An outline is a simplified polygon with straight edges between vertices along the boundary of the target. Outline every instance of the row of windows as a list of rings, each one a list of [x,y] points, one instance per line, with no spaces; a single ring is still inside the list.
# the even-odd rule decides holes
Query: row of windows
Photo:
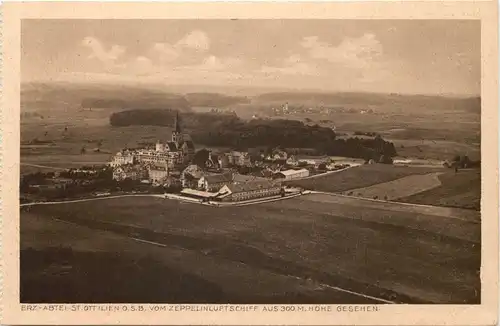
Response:
[[[234,193],[232,196],[234,200],[245,200],[259,197],[263,197],[273,195],[279,194],[280,190],[278,189],[262,189],[264,190],[260,190],[247,192]]]

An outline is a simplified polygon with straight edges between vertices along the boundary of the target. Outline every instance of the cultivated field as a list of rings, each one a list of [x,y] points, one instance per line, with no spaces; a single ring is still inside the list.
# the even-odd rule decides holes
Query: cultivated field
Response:
[[[343,194],[361,197],[388,200],[394,200],[399,198],[406,197],[441,186],[441,183],[438,177],[441,173],[429,173],[422,175],[412,175],[400,178],[392,181],[381,183],[367,187],[354,189]]]
[[[445,206],[466,208],[480,210],[481,192],[481,171],[478,169],[472,169],[470,170],[461,170],[457,173],[449,171],[439,176],[441,184],[440,186],[432,189],[399,199],[399,201],[420,204]]]
[[[114,199],[73,204],[34,206],[21,214],[21,245],[24,250],[30,247],[38,250],[59,245],[71,246],[76,254],[67,259],[66,276],[46,277],[47,263],[30,264],[33,259],[21,260],[22,282],[26,288],[49,287],[63,299],[68,296],[77,301],[91,297],[78,298],[79,289],[86,293],[96,287],[86,277],[78,282],[76,275],[85,275],[90,261],[104,261],[119,252],[137,262],[131,281],[121,269],[125,281],[116,300],[128,300],[134,293],[140,269],[145,273],[155,265],[142,288],[153,289],[160,282],[173,282],[178,279],[193,280],[191,302],[237,302],[368,303],[381,302],[366,295],[397,302],[479,303],[480,228],[478,212],[445,208],[428,209],[391,203],[380,203],[328,195],[308,195],[297,198],[240,208],[234,207],[217,208],[154,198]],[[157,292],[151,291],[152,300],[167,302],[182,300],[182,295],[157,297]],[[43,257],[50,254],[29,252],[24,256]],[[34,301],[27,290],[22,296],[24,301]],[[103,299],[110,295],[96,289]],[[111,275],[119,274],[119,270],[109,269]],[[187,281],[176,287],[176,291],[187,285]],[[81,226],[62,224],[58,219]],[[345,293],[342,288],[359,294]]]
[[[439,172],[443,171],[443,168],[431,168],[417,167],[397,166],[382,164],[373,164],[371,165],[366,165],[350,168],[344,171],[327,175],[318,178],[292,181],[288,182],[289,184],[302,187],[306,189],[319,191],[332,192],[343,192],[354,189],[372,186],[373,185],[391,181],[408,176],[415,175],[422,175],[430,173]]]

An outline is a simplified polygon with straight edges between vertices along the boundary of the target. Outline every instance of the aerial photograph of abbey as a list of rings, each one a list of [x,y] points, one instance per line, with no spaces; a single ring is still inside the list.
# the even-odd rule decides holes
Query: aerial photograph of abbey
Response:
[[[228,20],[70,20],[32,19],[23,21],[21,31],[21,124],[19,189],[20,211],[20,303],[365,304],[479,304],[481,296],[481,84],[480,21],[469,20]]]

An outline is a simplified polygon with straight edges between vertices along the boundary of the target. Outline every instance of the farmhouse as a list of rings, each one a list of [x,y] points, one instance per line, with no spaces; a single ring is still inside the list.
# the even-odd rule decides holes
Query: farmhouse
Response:
[[[196,188],[198,185],[198,181],[204,176],[204,172],[201,168],[196,165],[190,165],[185,169],[183,170],[180,176],[180,180],[183,188]]]
[[[263,181],[251,181],[253,182],[241,183],[236,184],[234,183],[229,183],[223,186],[219,191],[217,197],[223,201],[241,201],[254,199],[266,197],[276,196],[282,194],[282,188],[280,182]]]
[[[305,169],[302,169],[298,170],[289,170],[281,171],[275,174],[274,174],[273,178],[275,179],[288,180],[292,180],[301,178],[308,177],[310,173],[309,170]]]

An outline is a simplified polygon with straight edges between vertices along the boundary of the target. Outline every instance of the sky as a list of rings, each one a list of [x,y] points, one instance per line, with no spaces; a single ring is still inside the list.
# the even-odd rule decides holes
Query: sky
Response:
[[[23,20],[21,34],[21,70],[22,82],[39,81],[50,81],[172,84],[177,85],[231,85],[304,89],[315,89],[323,91],[359,91],[388,93],[480,95],[481,66],[480,43],[480,21],[469,20],[249,20]]]

